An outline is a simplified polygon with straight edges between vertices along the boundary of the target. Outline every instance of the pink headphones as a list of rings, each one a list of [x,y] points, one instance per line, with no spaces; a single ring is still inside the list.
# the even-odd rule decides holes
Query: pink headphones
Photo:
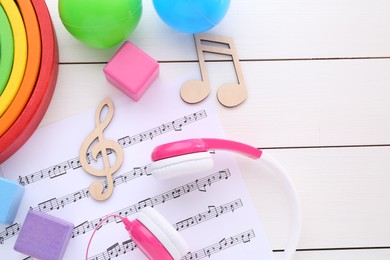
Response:
[[[201,139],[191,139],[174,142],[161,145],[155,148],[152,153],[152,163],[151,167],[153,176],[159,179],[164,180],[211,169],[214,165],[209,150],[222,149],[237,152],[254,159],[258,159],[275,174],[283,185],[288,195],[292,213],[292,220],[290,232],[290,237],[285,250],[283,259],[291,259],[296,249],[299,240],[301,227],[301,215],[298,197],[291,181],[289,177],[280,165],[266,153],[254,147],[242,143],[220,139],[205,138]],[[141,210],[135,220],[131,221],[125,218],[120,217],[133,240],[146,256],[150,259],[159,259],[163,260],[180,259],[188,253],[188,246],[178,232],[170,225],[168,221],[153,208],[148,207]]]

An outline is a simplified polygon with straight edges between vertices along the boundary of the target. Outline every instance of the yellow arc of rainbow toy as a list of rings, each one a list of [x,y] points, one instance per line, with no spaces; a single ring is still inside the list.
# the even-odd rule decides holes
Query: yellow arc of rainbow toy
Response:
[[[14,61],[11,73],[7,84],[5,89],[0,97],[0,117],[6,111],[19,89],[21,82],[23,78],[26,66],[27,58],[27,40],[25,28],[21,15],[18,8],[13,0],[0,0],[0,3],[7,15],[12,28],[14,40]]]

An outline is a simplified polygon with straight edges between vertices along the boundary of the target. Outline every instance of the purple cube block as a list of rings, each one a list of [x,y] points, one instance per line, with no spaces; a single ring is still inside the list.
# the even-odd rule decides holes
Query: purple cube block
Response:
[[[43,260],[60,260],[63,256],[68,243],[71,237],[74,226],[73,224],[45,213],[30,210],[27,215],[20,232],[14,247],[15,250],[24,254]]]

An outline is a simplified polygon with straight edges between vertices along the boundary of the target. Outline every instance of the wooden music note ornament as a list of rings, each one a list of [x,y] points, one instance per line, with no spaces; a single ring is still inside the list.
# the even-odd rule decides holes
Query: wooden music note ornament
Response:
[[[198,34],[194,35],[202,80],[190,80],[185,82],[181,88],[180,93],[181,97],[185,102],[193,104],[201,101],[209,95],[210,91],[210,85],[203,52],[207,52],[217,54],[228,55],[232,57],[232,59],[238,83],[228,83],[221,86],[217,92],[217,98],[221,104],[227,107],[233,107],[242,103],[247,97],[247,92],[243,74],[241,69],[234,42],[232,38],[206,34]],[[226,48],[203,44],[208,42],[217,44],[228,45],[228,48]]]
[[[95,120],[96,124],[96,128],[90,133],[82,144],[80,150],[80,163],[85,171],[95,176],[105,176],[107,184],[105,188],[101,182],[95,182],[90,185],[89,192],[94,199],[99,200],[106,200],[111,196],[114,187],[112,175],[119,169],[123,161],[123,151],[120,145],[116,142],[112,140],[108,140],[103,137],[103,132],[110,122],[114,113],[114,107],[112,101],[106,97],[99,105],[96,111]],[[91,152],[92,158],[96,161],[99,153],[103,160],[103,169],[96,169],[92,167],[87,160],[89,147],[94,145]],[[113,151],[116,155],[116,159],[115,164],[111,167],[108,156],[109,151]],[[108,108],[108,113],[102,122],[100,120],[101,114],[106,105]]]

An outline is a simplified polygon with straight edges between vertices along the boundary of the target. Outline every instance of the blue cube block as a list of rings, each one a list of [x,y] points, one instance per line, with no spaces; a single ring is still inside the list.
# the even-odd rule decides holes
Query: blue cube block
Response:
[[[24,193],[24,187],[19,184],[0,177],[0,223],[7,224],[11,224],[13,223],[19,207],[21,201]]]
[[[72,235],[74,225],[71,223],[61,219],[42,212],[29,210],[20,232],[15,244],[14,249],[17,251],[41,260],[58,260],[62,259],[69,241]]]

